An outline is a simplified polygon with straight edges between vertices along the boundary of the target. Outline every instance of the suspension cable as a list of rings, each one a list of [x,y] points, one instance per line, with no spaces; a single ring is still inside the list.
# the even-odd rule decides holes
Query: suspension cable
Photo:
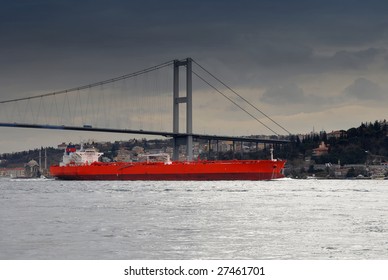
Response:
[[[250,113],[245,109],[238,104],[229,97],[215,87],[198,74],[196,72],[192,71],[193,74],[195,75],[205,83],[211,87],[220,94],[231,102],[242,110],[258,122],[274,133],[278,136],[280,136],[280,134],[279,134],[272,129],[261,121],[256,117]]]
[[[19,101],[34,99],[50,96],[58,95],[81,90],[95,87],[107,84],[126,79],[141,75],[146,73],[160,69],[168,66],[173,64],[173,60],[151,67],[132,73],[113,78],[102,81],[89,84],[73,88],[57,91],[39,95],[28,97],[14,99],[2,101],[0,101],[0,104],[2,104]]]
[[[265,113],[239,94],[225,83],[218,78],[199,64],[194,60],[192,61],[197,65],[204,71],[220,83],[244,101],[249,105],[259,112],[275,124],[286,132],[291,135],[291,132],[290,132],[285,128],[278,123]]]

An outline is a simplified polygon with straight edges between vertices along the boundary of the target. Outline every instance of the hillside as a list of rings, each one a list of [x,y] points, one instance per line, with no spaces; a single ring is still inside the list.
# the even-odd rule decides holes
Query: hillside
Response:
[[[310,135],[307,136],[303,139],[296,139],[294,154],[289,159],[293,159],[297,157],[296,153],[297,153],[304,158],[309,157],[313,158],[315,162],[319,164],[340,162],[342,164],[370,164],[388,161],[388,123],[385,121],[376,121],[373,123],[364,123],[356,128],[352,128],[331,133],[321,132],[320,134]],[[328,153],[318,156],[314,155],[314,151],[323,141],[328,148]]]

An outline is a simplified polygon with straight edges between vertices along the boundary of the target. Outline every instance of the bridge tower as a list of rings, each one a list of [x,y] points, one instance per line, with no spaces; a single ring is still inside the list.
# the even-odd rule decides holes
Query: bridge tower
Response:
[[[192,121],[192,58],[187,58],[183,60],[174,60],[173,75],[173,131],[174,135],[173,140],[173,160],[179,160],[179,145],[186,145],[187,160],[191,161],[193,158],[193,139],[192,132],[193,134]],[[186,103],[186,136],[178,136],[179,132],[179,105],[182,103]],[[179,69],[182,65],[186,67],[186,96],[180,96],[180,80]]]

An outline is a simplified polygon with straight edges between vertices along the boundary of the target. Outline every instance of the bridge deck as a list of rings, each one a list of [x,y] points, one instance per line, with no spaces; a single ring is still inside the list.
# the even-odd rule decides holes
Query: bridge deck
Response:
[[[91,126],[84,126],[80,127],[76,126],[54,125],[41,125],[37,124],[15,123],[4,123],[0,122],[0,127],[12,127],[23,128],[46,129],[59,130],[82,131],[100,132],[109,133],[139,134],[144,135],[158,135],[166,137],[172,137],[177,138],[191,136],[197,140],[201,139],[208,140],[219,140],[230,141],[243,142],[264,143],[281,144],[285,144],[291,142],[288,140],[271,139],[263,138],[252,138],[248,137],[228,136],[215,135],[199,134],[194,133],[190,134],[186,133],[178,133],[158,131],[137,130],[123,129],[100,128],[96,128]]]

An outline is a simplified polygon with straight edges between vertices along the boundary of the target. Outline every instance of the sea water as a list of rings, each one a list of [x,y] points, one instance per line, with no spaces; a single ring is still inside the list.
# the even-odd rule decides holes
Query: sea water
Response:
[[[321,259],[388,259],[388,180],[299,180],[285,179],[273,181],[224,181],[204,182],[84,181],[20,180],[0,179],[0,259],[77,259],[150,259],[160,260],[165,259],[281,259]]]

